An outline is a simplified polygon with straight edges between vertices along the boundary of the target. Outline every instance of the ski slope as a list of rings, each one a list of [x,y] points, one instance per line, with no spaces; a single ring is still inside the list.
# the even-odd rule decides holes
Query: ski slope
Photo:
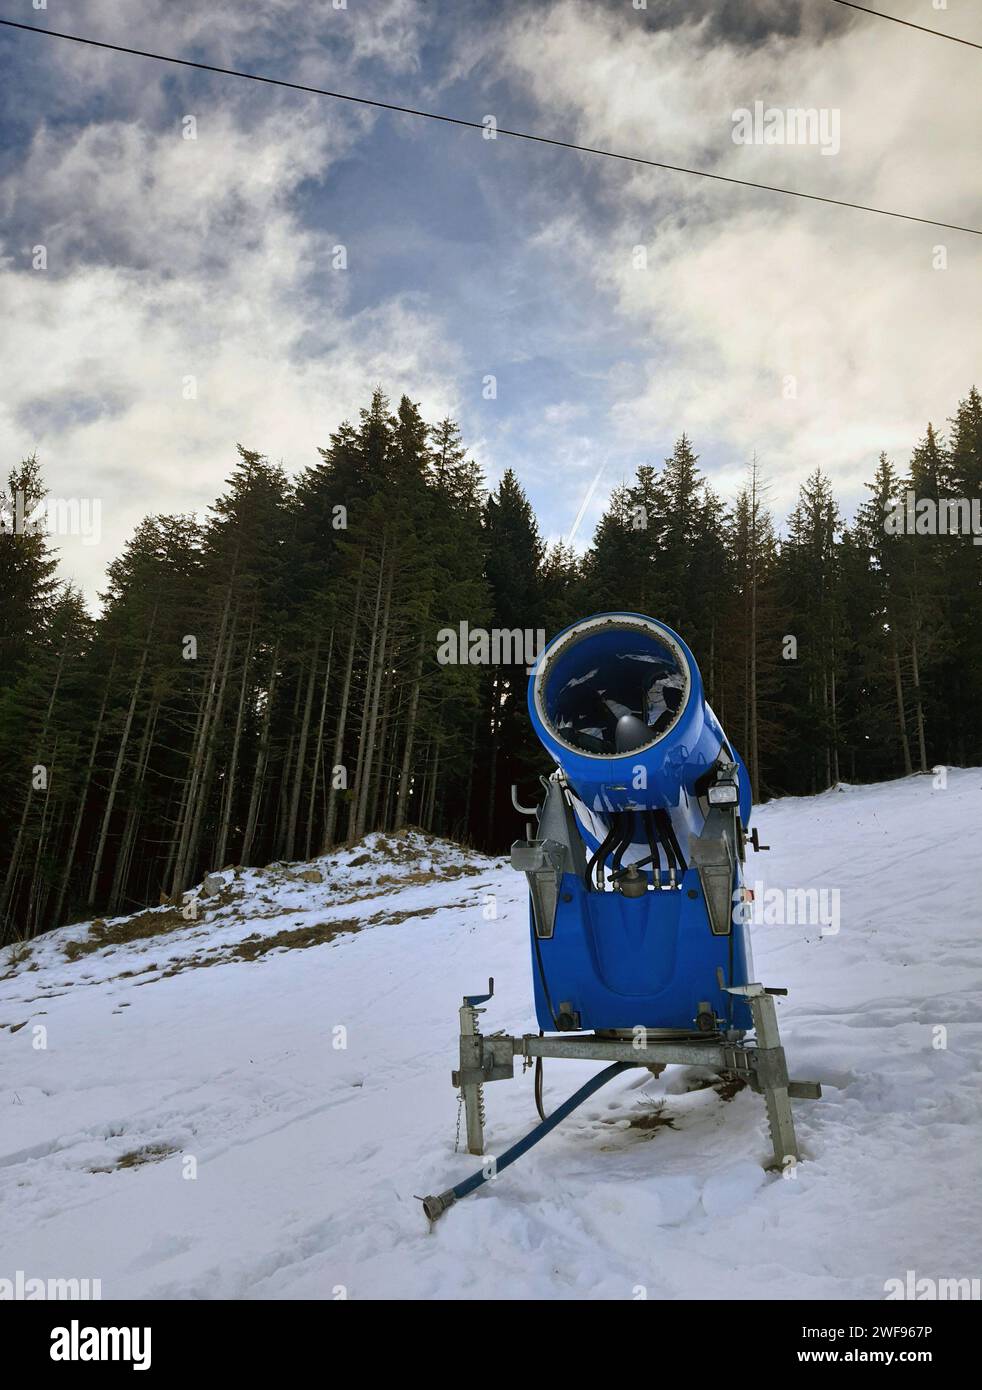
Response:
[[[839,931],[806,925],[757,925],[753,936],[757,977],[791,990],[778,1012],[792,1076],[823,1081],[823,1100],[794,1103],[804,1161],[790,1179],[763,1170],[770,1151],[762,1100],[745,1089],[726,1101],[694,1068],[624,1074],[599,1093],[525,1158],[429,1228],[414,1195],[440,1191],[471,1173],[479,1161],[453,1149],[458,1106],[452,1084],[460,997],[496,982],[483,1030],[534,1031],[524,879],[504,864],[420,835],[380,837],[307,865],[224,872],[187,923],[167,907],[104,926],[74,925],[0,954],[0,1278],[100,1278],[103,1298],[733,1298],[882,1299],[888,1278],[982,1275],[979,1054],[982,1031],[979,844],[982,770],[951,770],[943,790],[929,776],[769,803],[755,817],[770,854],[750,855],[747,877],[773,887],[838,888]],[[488,1148],[498,1154],[535,1124],[531,1079],[487,1086]],[[580,1085],[598,1064],[546,1062],[547,1109]]]

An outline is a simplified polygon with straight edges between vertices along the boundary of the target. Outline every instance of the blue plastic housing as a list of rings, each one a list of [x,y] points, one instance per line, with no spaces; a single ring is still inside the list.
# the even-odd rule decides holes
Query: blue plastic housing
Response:
[[[716,970],[721,967],[725,985],[748,983],[746,928],[735,923],[728,937],[712,935],[696,871],[689,868],[676,892],[650,893],[634,900],[617,893],[592,893],[577,875],[564,874],[554,936],[532,941],[534,996],[537,1023],[545,1031],[556,1030],[539,974],[535,948],[538,944],[554,1009],[570,1007],[584,1031],[642,1028],[693,1031],[699,1006],[706,1002],[727,1027],[743,1031],[751,1028],[750,1008],[743,999],[727,994],[718,984]],[[530,928],[534,938],[535,926],[530,912]]]
[[[529,682],[528,707],[537,736],[564,773],[574,800],[576,823],[589,858],[618,813],[667,811],[688,867],[672,889],[663,860],[658,892],[651,868],[640,869],[651,889],[637,898],[618,891],[595,891],[580,873],[563,872],[553,934],[536,937],[531,913],[535,1006],[539,1027],[552,1032],[557,1027],[540,974],[544,974],[553,1011],[573,1013],[581,1030],[658,1029],[692,1031],[707,1003],[721,1029],[746,1030],[751,1026],[749,1006],[723,988],[748,983],[748,945],[737,902],[743,881],[740,860],[734,856],[733,880],[734,910],[727,934],[713,934],[702,878],[691,862],[691,841],[702,833],[706,821],[705,774],[721,761],[737,764],[740,821],[747,826],[751,810],[750,782],[745,768],[705,700],[701,677],[693,655],[681,638],[664,624],[640,614],[606,612],[570,626],[550,643],[534,666]],[[629,708],[637,718],[638,745],[623,752],[613,747],[618,711]],[[649,854],[636,813],[637,843],[622,857],[624,865]],[[606,711],[592,719],[599,689]]]

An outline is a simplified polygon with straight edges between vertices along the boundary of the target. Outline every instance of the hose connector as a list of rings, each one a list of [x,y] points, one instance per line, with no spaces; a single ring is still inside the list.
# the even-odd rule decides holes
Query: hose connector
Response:
[[[431,1224],[437,1220],[439,1216],[457,1201],[457,1197],[453,1189],[449,1189],[441,1194],[428,1196],[421,1199],[423,1206],[424,1212]]]

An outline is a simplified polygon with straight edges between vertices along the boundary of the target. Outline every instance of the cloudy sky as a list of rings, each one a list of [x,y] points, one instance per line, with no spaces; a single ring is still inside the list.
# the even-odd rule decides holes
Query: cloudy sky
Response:
[[[146,512],[204,509],[219,491],[241,441],[298,472],[380,382],[395,400],[405,390],[432,420],[452,413],[491,484],[515,467],[550,538],[566,535],[602,466],[578,539],[587,542],[611,488],[641,463],[660,461],[685,429],[714,485],[730,496],[756,449],[782,518],[805,474],[820,463],[851,507],[883,448],[902,464],[930,418],[941,427],[974,380],[982,386],[982,239],[461,129],[0,28],[0,440],[5,470],[36,448],[53,495],[102,499],[101,543],[62,539],[63,570],[94,596],[106,564]],[[471,0],[317,0],[46,0],[0,0],[0,17],[440,112],[661,160],[982,227],[982,52],[817,0]],[[835,143],[735,143],[734,111],[815,107],[839,125]],[[982,42],[977,0],[881,0],[888,12]]]

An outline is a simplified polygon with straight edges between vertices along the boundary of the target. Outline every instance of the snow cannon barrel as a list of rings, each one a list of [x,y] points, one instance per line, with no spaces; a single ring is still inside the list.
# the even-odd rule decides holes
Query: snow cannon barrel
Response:
[[[751,804],[749,776],[706,701],[697,662],[681,637],[663,623],[638,613],[600,613],[569,626],[549,643],[534,665],[529,684],[529,711],[536,734],[559,767],[543,784],[546,793],[526,838],[513,844],[511,863],[528,877],[536,1016],[542,1030],[615,1032],[643,1027],[678,1034],[734,1034],[751,1026],[747,1001],[731,993],[750,981],[744,921],[734,908],[745,901],[742,870]]]
[[[750,777],[705,699],[701,676],[693,655],[681,637],[665,624],[641,614],[601,613],[572,624],[552,640],[538,658],[529,680],[528,705],[535,733],[564,774],[571,790],[593,814],[605,818],[612,812],[658,810],[670,812],[702,797],[711,805],[737,804],[744,825],[749,821],[751,806]]]

